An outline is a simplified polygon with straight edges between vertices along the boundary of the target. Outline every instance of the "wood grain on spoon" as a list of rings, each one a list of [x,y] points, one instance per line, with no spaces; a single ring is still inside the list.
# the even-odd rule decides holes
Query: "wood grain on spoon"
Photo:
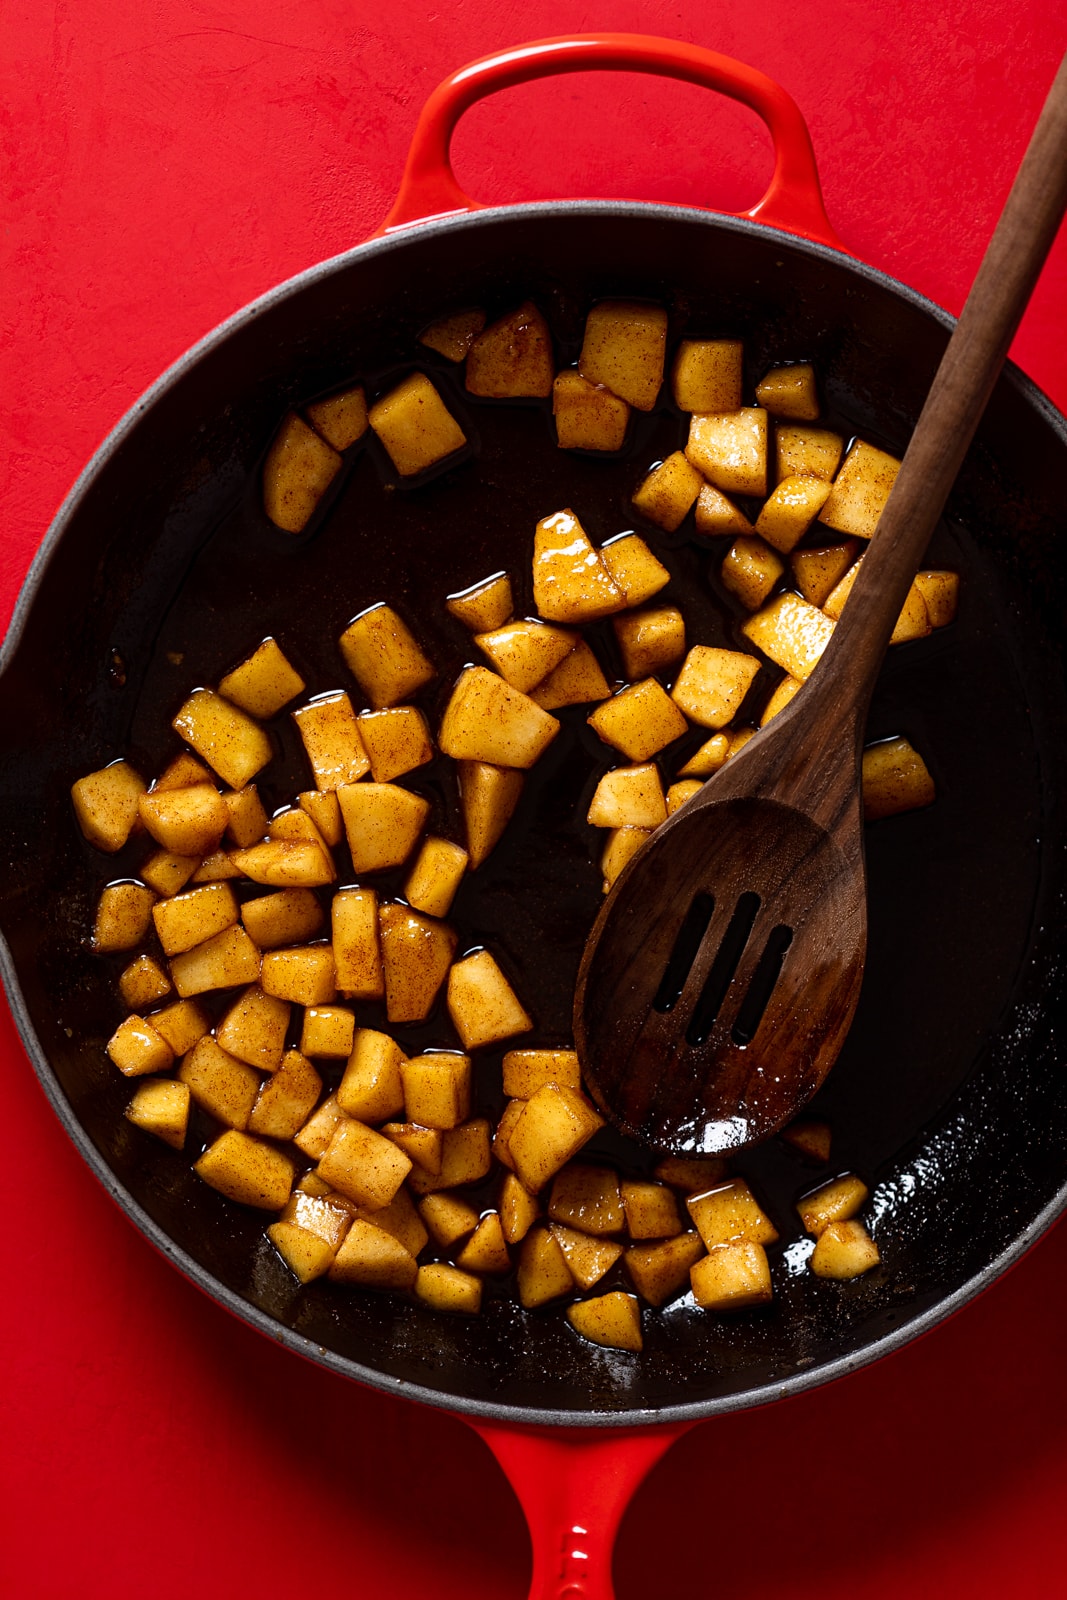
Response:
[[[694,797],[663,825],[619,877],[587,941],[575,995],[574,1032],[585,1079],[598,1104],[618,1127],[653,1146],[688,1153],[741,1148],[768,1136],[789,1121],[818,1088],[839,1053],[858,1002],[866,949],[866,895],[859,764],[868,704],[893,626],[974,433],[1067,204],[1067,57],[1061,65],[956,329],[949,342],[849,601],[807,686]]]

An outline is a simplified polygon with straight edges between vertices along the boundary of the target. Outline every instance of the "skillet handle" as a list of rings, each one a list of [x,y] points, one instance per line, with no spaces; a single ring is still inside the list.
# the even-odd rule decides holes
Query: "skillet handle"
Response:
[[[433,91],[420,114],[395,205],[376,236],[432,218],[485,209],[465,194],[456,181],[450,162],[450,141],[461,115],[483,97],[533,79],[586,70],[623,70],[667,76],[703,85],[749,106],[765,121],[774,143],[775,167],[767,192],[753,208],[739,215],[844,251],[826,215],[810,133],[796,103],[780,85],[756,69],[700,46],[645,35],[604,33],[539,40],[479,59],[456,72]]]
[[[498,1460],[522,1505],[531,1536],[534,1562],[529,1600],[614,1600],[612,1553],[617,1529],[629,1501],[652,1467],[693,1423],[622,1433],[581,1434],[540,1432],[471,1422]]]

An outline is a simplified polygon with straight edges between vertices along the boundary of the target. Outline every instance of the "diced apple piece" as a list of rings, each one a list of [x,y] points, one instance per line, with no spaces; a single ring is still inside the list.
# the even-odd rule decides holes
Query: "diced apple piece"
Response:
[[[760,727],[764,726],[768,722],[789,703],[802,686],[800,682],[786,675],[777,686],[766,705],[760,719]]]
[[[457,1266],[467,1272],[490,1275],[509,1272],[511,1264],[499,1214],[495,1212],[488,1212],[481,1220],[474,1233],[456,1259]]]
[[[314,1172],[309,1171],[303,1175],[295,1187],[295,1192],[322,1198],[332,1195],[338,1203],[350,1207],[353,1213],[357,1212],[358,1208],[340,1196],[336,1196],[334,1191]]]
[[[818,418],[819,410],[814,371],[810,362],[776,367],[770,370],[756,387],[756,401],[772,414],[802,422],[812,422]]]
[[[723,492],[762,497],[766,494],[768,421],[766,410],[749,407],[726,413],[695,414],[691,417],[689,435],[685,453],[692,465]]]
[[[645,762],[687,731],[688,724],[678,706],[655,679],[648,678],[623,690],[597,707],[587,720],[603,741],[618,749],[633,762]]]
[[[666,797],[666,808],[668,817],[671,816],[699,792],[703,786],[703,780],[695,779],[690,779],[674,783],[669,787]]]
[[[486,325],[486,313],[479,308],[449,315],[430,324],[419,336],[419,342],[456,363],[464,360],[473,341]]]
[[[395,1023],[421,1021],[428,1015],[449,969],[456,946],[456,935],[447,925],[424,916],[399,903],[380,907],[379,923],[387,1014],[389,1021]]]
[[[139,819],[138,802],[146,787],[144,781],[128,763],[120,760],[79,780],[72,786],[71,795],[77,821],[85,838],[97,848],[108,853],[114,853],[123,847]]]
[[[603,387],[592,384],[577,371],[570,369],[557,374],[552,388],[553,414],[556,423],[557,441],[559,448],[611,452],[619,451],[624,444],[630,413],[628,404]]]
[[[561,1248],[568,1267],[578,1287],[584,1290],[591,1288],[614,1266],[623,1252],[623,1246],[611,1240],[591,1235],[557,1222],[551,1222],[550,1227],[551,1234]]]
[[[551,673],[530,691],[530,698],[545,711],[552,711],[566,705],[589,703],[607,698],[611,690],[595,656],[585,640],[578,639],[573,649]]]
[[[925,603],[930,626],[935,629],[948,625],[954,620],[958,608],[959,574],[951,571],[923,570],[916,575],[914,585]]]
[[[596,1345],[639,1353],[643,1347],[639,1306],[635,1297],[622,1291],[613,1291],[605,1295],[571,1305],[566,1310],[567,1319],[581,1336]]]
[[[326,1182],[360,1206],[373,1210],[387,1206],[412,1168],[412,1162],[392,1141],[360,1122],[347,1118],[336,1127],[327,1149],[318,1164],[317,1172]]]
[[[451,967],[448,976],[447,1001],[450,1015],[465,1049],[475,1049],[530,1030],[534,1025],[489,950],[480,950]]]
[[[171,986],[169,978],[152,956],[143,953],[126,967],[119,979],[119,990],[125,1005],[132,1010],[139,1011],[170,992]]]
[[[328,1004],[336,997],[335,967],[331,943],[322,942],[266,952],[262,958],[261,985],[267,995],[305,1006]]]
[[[280,1221],[270,1225],[266,1231],[269,1239],[299,1282],[304,1285],[325,1274],[333,1263],[336,1251],[326,1240],[298,1225],[287,1221]]]
[[[740,1240],[759,1244],[774,1243],[778,1237],[777,1231],[758,1203],[747,1183],[741,1179],[733,1179],[701,1194],[690,1196],[686,1203],[694,1223],[708,1250]]]
[[[156,897],[152,890],[137,882],[123,882],[109,885],[102,891],[95,914],[93,933],[93,948],[99,953],[113,953],[133,948],[144,940],[151,925],[151,919]]]
[[[303,692],[306,683],[289,662],[275,639],[269,636],[244,662],[220,680],[218,693],[254,717],[265,719],[275,715],[287,702]]]
[[[292,1137],[295,1145],[310,1159],[318,1161],[328,1148],[335,1132],[340,1125],[349,1120],[340,1106],[336,1095],[331,1095],[315,1110]]]
[[[686,1232],[657,1244],[632,1246],[625,1251],[624,1266],[638,1293],[652,1305],[661,1306],[690,1284],[690,1270],[704,1254],[704,1247],[698,1233]]]
[[[186,1086],[171,1079],[148,1079],[138,1087],[124,1114],[129,1121],[178,1150],[183,1148],[187,1132],[190,1107],[190,1091]]]
[[[661,590],[670,581],[670,573],[640,536],[630,533],[611,540],[601,548],[600,557],[612,581],[621,592],[625,607],[630,608],[643,603]]]
[[[500,1212],[502,1230],[505,1241],[509,1244],[521,1243],[540,1213],[539,1203],[535,1197],[528,1192],[515,1174],[509,1171],[505,1176],[501,1191]]]
[[[260,953],[242,927],[232,927],[173,959],[170,964],[172,981],[180,998],[185,998],[214,989],[232,987],[257,982],[260,972]]]
[[[637,1240],[669,1238],[683,1231],[674,1195],[668,1187],[660,1183],[623,1180],[621,1187],[627,1230],[632,1239]]]
[[[502,1066],[503,1086],[505,1095],[519,1099],[528,1099],[547,1083],[573,1089],[581,1089],[580,1069],[576,1051],[565,1049],[517,1049],[505,1053]]]
[[[623,827],[612,831],[601,857],[602,887],[603,893],[607,893],[630,860],[637,854],[651,836],[652,830],[633,827]]]
[[[289,1050],[285,1055],[278,1071],[261,1086],[248,1120],[249,1132],[278,1139],[292,1139],[306,1123],[318,1099],[322,1086],[322,1080],[314,1068],[299,1051]]]
[[[500,627],[513,617],[514,605],[511,581],[507,573],[497,573],[465,590],[449,596],[446,602],[447,609],[473,633],[488,632]]]
[[[601,302],[592,308],[587,317],[578,371],[592,383],[602,385],[639,410],[649,411],[654,408],[663,381],[668,314],[662,307],[642,302],[619,300]]]
[[[405,1113],[409,1121],[425,1127],[443,1130],[455,1128],[469,1116],[471,1095],[471,1065],[469,1057],[454,1052],[438,1051],[402,1060],[400,1070],[404,1093]]]
[[[263,502],[266,515],[279,529],[298,534],[304,529],[342,465],[341,456],[295,413],[289,413],[283,421],[268,451],[263,468]]]
[[[849,450],[833,482],[832,490],[820,513],[820,520],[837,531],[865,539],[872,538],[900,466],[899,459],[860,440],[856,440]]]
[[[690,1280],[694,1296],[698,1304],[706,1310],[728,1311],[748,1308],[769,1302],[773,1296],[768,1259],[762,1245],[745,1240],[715,1247],[690,1269]]]
[[[569,510],[563,510],[541,520],[536,526],[533,562],[533,588],[535,604],[540,616],[550,621],[576,624],[594,620],[625,608],[626,602],[620,586],[611,576],[600,554],[595,550],[574,513]]]
[[[417,1256],[429,1241],[429,1234],[408,1191],[402,1186],[396,1193],[388,1206],[369,1211],[356,1207],[356,1218],[368,1221],[393,1237],[413,1256]]]
[[[419,1270],[415,1259],[393,1235],[363,1219],[357,1219],[352,1224],[329,1270],[331,1281],[359,1284],[363,1287],[397,1291],[408,1291],[414,1286]]]
[[[411,853],[423,828],[430,809],[429,801],[399,786],[385,783],[364,783],[343,786],[337,790],[354,870],[357,875],[384,870],[402,865]]]
[[[312,843],[317,846],[327,860],[331,860],[325,840],[308,812],[298,805],[283,809],[270,820],[268,831],[268,841]],[[337,800],[334,793],[331,797]]]
[[[734,594],[748,610],[756,610],[764,601],[784,572],[784,564],[774,550],[758,537],[743,537],[734,541],[723,560],[721,576],[724,587]]]
[[[740,652],[699,645],[691,648],[671,691],[671,697],[689,719],[703,726],[718,730],[730,722],[737,713],[760,667],[758,659]]]
[[[800,426],[779,426],[776,430],[776,480],[780,481],[795,476],[810,476],[832,481],[837,471],[844,449],[844,441],[841,435],[829,430]]]
[[[482,1285],[479,1278],[446,1263],[431,1263],[419,1266],[414,1287],[416,1297],[435,1310],[470,1315],[477,1314],[481,1308]]]
[[[443,1133],[440,1172],[435,1175],[419,1169],[413,1170],[409,1177],[409,1187],[417,1194],[423,1195],[471,1183],[477,1183],[487,1175],[491,1167],[489,1122],[483,1118],[477,1118]]]
[[[532,767],[559,730],[559,721],[545,712],[528,697],[485,668],[471,666],[462,673],[452,693],[442,721],[438,741],[441,752],[457,760],[520,768]]]
[[[702,778],[709,776],[720,768],[728,757],[729,743],[728,736],[717,732],[703,744],[679,771],[679,776],[685,778],[691,777]]]
[[[211,1036],[203,1036],[184,1058],[178,1072],[178,1079],[188,1087],[195,1102],[219,1121],[234,1129],[245,1129],[258,1092],[260,1081],[254,1070],[228,1053]]]
[[[173,1064],[174,1056],[169,1044],[158,1032],[151,1022],[134,1013],[118,1027],[106,1045],[107,1054],[120,1072],[129,1077],[169,1071]]]
[[[437,1176],[440,1172],[443,1150],[443,1134],[441,1130],[421,1127],[413,1123],[387,1122],[380,1130],[408,1155],[416,1166],[423,1169],[432,1176]]]
[[[807,680],[825,649],[834,628],[834,622],[822,612],[797,595],[783,593],[749,619],[742,627],[743,634],[771,660],[791,676],[802,682]]]
[[[818,1237],[829,1224],[848,1220],[853,1217],[868,1197],[868,1188],[856,1175],[850,1173],[822,1185],[801,1198],[797,1203],[797,1211],[807,1232]]]
[[[377,894],[372,889],[348,888],[341,891],[333,897],[331,908],[332,936],[337,987],[349,998],[360,1000],[380,999],[385,993],[381,956]]]
[[[240,790],[231,790],[224,793],[222,799],[227,811],[227,830],[235,845],[240,848],[247,848],[263,838],[266,834],[269,821],[255,785],[248,785]]]
[[[524,693],[532,689],[572,651],[576,642],[574,634],[535,620],[519,620],[489,632],[476,635],[475,641],[503,679],[512,687]]]
[[[593,796],[586,819],[591,826],[614,829],[625,827],[653,829],[667,819],[662,783],[654,762],[610,771],[602,777]]]
[[[450,1248],[466,1235],[473,1233],[479,1222],[479,1214],[471,1205],[460,1197],[452,1194],[429,1194],[418,1203],[418,1211],[425,1225],[438,1245],[446,1249]]]
[[[814,606],[823,607],[829,595],[851,566],[859,547],[857,541],[849,540],[842,544],[807,550],[794,550],[790,556],[790,565],[795,583],[802,596]]]
[[[240,878],[244,875],[224,850],[220,849],[205,856],[193,874],[190,881],[195,885],[220,882]]]
[[[831,492],[830,486],[825,480],[812,476],[794,476],[781,481],[763,505],[755,524],[756,532],[769,544],[782,553],[789,553],[804,535]]]
[[[466,442],[466,436],[428,377],[416,371],[370,407],[368,419],[371,427],[384,446],[398,473],[403,477],[416,475],[459,450]]]
[[[231,1055],[261,1071],[273,1073],[280,1069],[285,1051],[285,1042],[290,1016],[290,1004],[266,993],[257,985],[252,985],[232,1004],[217,1025],[215,1036],[218,1044]]]
[[[313,790],[301,792],[298,796],[298,805],[310,818],[327,847],[337,847],[343,836],[343,823],[335,791],[323,791]]]
[[[351,1054],[337,1092],[337,1103],[344,1113],[362,1122],[379,1123],[397,1115],[403,1110],[404,1098],[401,1068],[407,1057],[390,1036],[375,1030],[361,1028],[356,1031]]]
[[[458,771],[460,794],[471,870],[475,870],[485,860],[499,840],[518,803],[524,781],[522,772],[486,762],[466,760],[459,762]]]
[[[752,524],[740,509],[724,494],[712,484],[705,484],[701,490],[696,503],[695,522],[696,532],[706,537],[752,536],[754,531]]]
[[[154,790],[142,795],[139,802],[140,817],[147,830],[164,849],[178,855],[201,858],[217,847],[227,826],[228,814],[222,798],[212,785],[201,784],[193,787],[162,791]]]
[[[528,300],[515,311],[493,323],[473,340],[468,351],[465,378],[467,390],[476,396],[490,398],[546,398],[552,391],[554,365],[550,332],[543,316]]]
[[[743,344],[738,340],[681,340],[672,368],[672,388],[675,403],[681,411],[692,413],[725,413],[739,410],[742,402],[742,378]]]
[[[212,773],[188,751],[183,751],[170,761],[164,771],[151,786],[152,792],[158,794],[173,790],[189,788],[213,783]]]
[[[525,1309],[533,1309],[574,1290],[574,1281],[561,1247],[547,1227],[535,1226],[527,1232],[522,1242],[518,1264],[517,1285],[520,1302]]]
[[[273,752],[270,740],[264,730],[242,711],[210,689],[197,689],[185,702],[172,722],[172,727],[232,789],[242,789],[271,758]]]
[[[802,1119],[793,1122],[781,1130],[781,1138],[811,1160],[823,1163],[828,1162],[831,1152],[831,1128],[827,1122],[811,1119]]]
[[[845,1280],[857,1277],[877,1266],[881,1260],[878,1248],[861,1223],[854,1220],[831,1222],[822,1232],[809,1259],[811,1270],[819,1277],[836,1280]]]
[[[725,1162],[719,1157],[681,1157],[672,1155],[661,1158],[653,1170],[653,1177],[687,1194],[698,1194],[708,1190],[720,1182],[725,1173]]]
[[[358,719],[363,743],[370,762],[373,779],[377,783],[385,783],[432,760],[434,752],[427,725],[422,713],[416,707],[404,706],[365,713]]]
[[[164,952],[169,956],[181,954],[238,922],[239,908],[230,885],[223,883],[196,889],[157,904],[152,909],[153,921]]]
[[[318,788],[324,791],[334,791],[343,784],[355,783],[369,771],[370,763],[363,741],[360,724],[347,693],[338,691],[317,698],[293,714]]]
[[[176,1057],[183,1056],[197,1041],[211,1030],[211,1020],[203,1009],[193,1000],[180,1000],[151,1015],[151,1025],[166,1041]]]
[[[208,1149],[195,1164],[194,1169],[204,1181],[231,1200],[264,1210],[282,1210],[289,1198],[295,1173],[292,1161],[278,1150],[238,1130],[228,1129]]]
[[[461,847],[447,840],[431,836],[424,841],[404,888],[404,894],[409,904],[417,910],[438,918],[447,915],[467,867],[469,853]]]
[[[603,1120],[580,1092],[554,1084],[546,1084],[531,1096],[510,1137],[509,1146],[519,1179],[530,1193],[535,1194],[574,1156],[603,1125]]]
[[[267,949],[300,942],[311,937],[319,931],[323,922],[322,908],[309,888],[295,888],[244,902],[241,908],[242,921],[251,938],[260,949]]]
[[[751,727],[732,730],[727,736],[727,761],[737,754],[754,736],[757,730]]]
[[[361,438],[368,428],[368,412],[364,389],[358,386],[307,405],[304,409],[308,420],[317,432],[337,451],[344,451]]]
[[[650,471],[632,498],[632,504],[640,514],[668,532],[676,531],[696,501],[705,481],[702,475],[688,460],[682,450],[673,453]]]
[[[936,788],[932,777],[922,758],[905,738],[884,741],[868,747],[862,756],[862,778],[864,817],[868,821],[931,805],[936,797]]]
[[[612,626],[623,662],[625,676],[632,682],[648,677],[679,658],[685,652],[685,625],[681,612],[674,606],[663,606],[657,608],[631,612],[612,619]]]
[[[510,1152],[509,1144],[510,1136],[525,1108],[525,1100],[513,1099],[508,1101],[499,1117],[492,1143],[492,1155],[503,1165],[514,1171],[514,1162]]]
[[[378,604],[358,615],[341,636],[339,643],[345,662],[376,709],[382,709],[408,699],[434,678],[435,670],[404,622],[392,608],[384,604]]]
[[[625,1213],[618,1174],[614,1169],[571,1161],[557,1173],[554,1179],[547,1210],[549,1219],[595,1236],[608,1235],[621,1232],[625,1224]]]
[[[282,888],[311,888],[331,883],[336,875],[332,860],[322,844],[310,841],[273,839],[247,849],[232,852],[230,858],[242,875],[261,885]]]
[[[160,849],[141,868],[141,874],[146,884],[159,895],[166,898],[176,895],[202,865],[200,855],[182,855]]]

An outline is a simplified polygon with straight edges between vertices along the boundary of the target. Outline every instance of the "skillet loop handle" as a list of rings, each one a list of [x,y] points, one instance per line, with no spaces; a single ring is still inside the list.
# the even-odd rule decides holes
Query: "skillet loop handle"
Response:
[[[621,1434],[578,1435],[529,1431],[475,1422],[471,1424],[489,1446],[520,1500],[530,1532],[534,1558],[529,1600],[614,1600],[612,1553],[619,1522],[634,1492],[666,1450],[692,1423]]]
[[[450,143],[461,115],[484,96],[539,78],[587,70],[621,70],[667,76],[701,85],[748,105],[765,121],[774,144],[775,168],[767,192],[755,206],[740,215],[844,252],[825,212],[815,158],[807,126],[793,98],[771,78],[739,61],[698,46],[645,35],[604,33],[545,39],[482,58],[455,72],[432,93],[420,114],[396,202],[377,236],[427,220],[485,209],[458,186],[450,162]]]

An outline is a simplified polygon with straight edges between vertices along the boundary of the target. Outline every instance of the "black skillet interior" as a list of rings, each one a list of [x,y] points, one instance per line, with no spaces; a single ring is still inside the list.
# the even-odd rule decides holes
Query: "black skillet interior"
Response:
[[[150,775],[177,749],[168,720],[191,686],[213,682],[267,633],[275,634],[316,691],[348,686],[335,641],[352,615],[383,598],[406,614],[443,670],[424,702],[433,721],[471,643],[441,607],[442,596],[502,568],[513,573],[526,611],[533,522],[570,504],[597,541],[634,526],[628,497],[642,470],[682,442],[682,420],[668,407],[638,420],[621,461],[560,454],[545,407],[471,402],[449,365],[415,343],[417,331],[440,312],[482,303],[493,315],[532,295],[550,317],[561,361],[574,359],[590,301],[621,292],[668,304],[673,333],[744,338],[749,387],[777,359],[813,359],[821,377],[828,421],[901,453],[945,341],[944,317],[879,274],[755,226],[648,207],[534,207],[430,226],[323,266],[238,319],[141,405],[80,490],[38,575],[0,686],[2,925],[11,998],[48,1092],[89,1161],[143,1229],[209,1292],[282,1342],[352,1377],[470,1412],[590,1426],[734,1408],[824,1380],[912,1336],[1002,1268],[1062,1203],[1067,1090],[1060,1068],[1064,1005],[1064,633],[1063,422],[1018,374],[1001,381],[930,557],[963,573],[961,616],[949,629],[891,653],[871,714],[870,737],[906,733],[927,757],[939,787],[935,806],[869,828],[870,955],[861,1008],[844,1055],[815,1104],[834,1126],[833,1171],[858,1170],[874,1191],[867,1211],[884,1264],[853,1284],[824,1284],[809,1273],[793,1201],[823,1175],[777,1141],[738,1159],[779,1225],[774,1309],[717,1320],[683,1302],[646,1318],[642,1357],[597,1349],[574,1336],[556,1307],[529,1315],[495,1291],[480,1319],[452,1319],[397,1298],[295,1284],[262,1237],[263,1217],[222,1201],[189,1172],[189,1160],[131,1128],[121,1115],[129,1091],[102,1051],[119,1017],[110,964],[86,951],[94,903],[103,881],[137,874],[143,843],[108,861],[80,841],[67,798],[74,778],[124,753]],[[454,917],[466,945],[491,944],[535,1014],[538,1043],[567,1041],[572,975],[599,897],[598,840],[580,819],[597,775],[613,763],[576,708],[562,713],[567,730],[532,777],[510,835],[457,902]],[[375,446],[357,445],[326,517],[298,540],[272,530],[259,509],[257,464],[285,408],[359,377],[378,390],[415,363],[431,373],[469,433],[473,455],[415,486],[397,486]],[[641,528],[668,565],[694,641],[730,644],[736,638],[714,576],[723,547]],[[270,810],[308,783],[286,716],[274,720],[278,756],[260,783]],[[433,765],[404,780],[434,801],[433,827],[455,833],[458,813],[450,775]],[[479,1063],[477,1109],[499,1108],[499,1050]],[[403,1044],[455,1043],[440,1012]],[[639,1172],[644,1158],[603,1134],[595,1146]],[[774,680],[761,674],[751,705]]]

